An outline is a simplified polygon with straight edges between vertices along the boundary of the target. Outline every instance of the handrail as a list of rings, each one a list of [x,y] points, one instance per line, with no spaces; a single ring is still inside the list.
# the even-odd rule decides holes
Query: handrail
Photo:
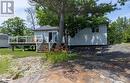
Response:
[[[52,47],[54,44],[54,43],[58,42],[54,39],[58,36],[56,34],[49,43],[48,46],[49,44],[48,48],[49,46],[49,51],[50,51]]]
[[[16,36],[14,37],[9,37],[9,43],[39,43],[43,42],[43,40],[42,36]]]

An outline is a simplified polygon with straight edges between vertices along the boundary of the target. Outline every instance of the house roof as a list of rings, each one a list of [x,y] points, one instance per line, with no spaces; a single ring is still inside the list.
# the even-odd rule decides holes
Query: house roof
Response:
[[[48,25],[46,26],[41,26],[35,29],[34,31],[47,31],[58,30],[58,27],[53,27]]]

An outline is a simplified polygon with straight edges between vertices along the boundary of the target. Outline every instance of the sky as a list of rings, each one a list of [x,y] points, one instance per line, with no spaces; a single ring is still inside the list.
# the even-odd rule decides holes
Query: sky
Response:
[[[26,8],[30,7],[29,3],[28,5],[28,0],[13,0],[14,2],[14,9],[15,11],[13,16],[12,17],[18,16],[19,17],[25,20],[26,20],[26,24],[27,22],[27,13],[25,11]],[[122,17],[127,16],[125,17],[130,18],[130,1],[129,1],[124,5],[126,6],[119,7],[121,6],[117,6],[122,9],[121,10],[117,10],[113,12],[108,14],[107,17],[112,21],[116,20],[119,16]],[[0,25],[1,27],[1,23],[8,19],[8,18],[12,18],[9,16],[5,16],[7,17],[0,16]],[[114,3],[118,0],[100,0],[99,3],[105,3],[103,2],[107,3],[110,2]]]

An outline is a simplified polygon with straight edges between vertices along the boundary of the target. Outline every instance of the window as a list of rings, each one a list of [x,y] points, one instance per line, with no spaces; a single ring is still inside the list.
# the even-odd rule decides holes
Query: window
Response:
[[[92,33],[99,33],[99,28],[92,28]]]
[[[96,32],[98,33],[99,32],[99,28],[96,28]]]

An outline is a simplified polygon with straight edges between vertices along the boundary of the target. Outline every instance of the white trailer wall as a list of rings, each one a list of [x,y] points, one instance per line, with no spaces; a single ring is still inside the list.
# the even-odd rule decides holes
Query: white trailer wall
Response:
[[[68,42],[70,46],[75,46],[79,45],[77,46],[91,45],[107,45],[107,26],[103,25],[98,26],[100,27],[96,27],[99,28],[99,32],[92,32],[92,28],[86,28],[78,32],[75,36],[76,37],[71,38],[70,36]]]

